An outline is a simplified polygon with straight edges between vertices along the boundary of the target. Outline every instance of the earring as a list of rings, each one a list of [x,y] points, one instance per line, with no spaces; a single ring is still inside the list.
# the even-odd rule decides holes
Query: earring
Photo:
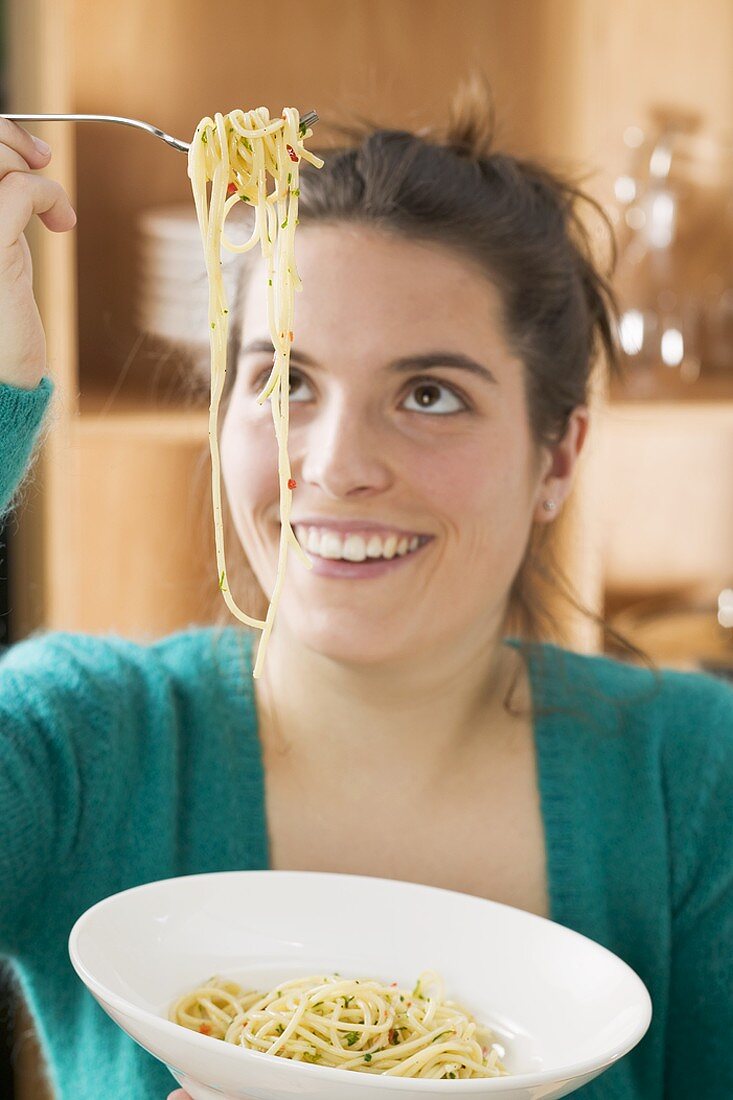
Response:
[[[543,502],[543,506],[544,510],[548,512],[552,512],[556,510],[557,505],[555,501],[551,499],[548,499]]]

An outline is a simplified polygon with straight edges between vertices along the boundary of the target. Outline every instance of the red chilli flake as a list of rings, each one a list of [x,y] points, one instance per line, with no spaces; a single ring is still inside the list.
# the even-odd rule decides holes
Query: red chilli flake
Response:
[[[229,183],[227,190],[227,197],[231,197],[232,195],[237,193],[237,186],[233,183]]]
[[[291,478],[288,481],[288,489],[293,490],[297,487],[297,483],[295,479]]]
[[[200,1033],[207,1035],[211,1033],[211,1026],[203,1022],[198,1029]]]
[[[292,146],[288,144],[286,148],[291,160],[296,163],[297,163],[299,159]]]

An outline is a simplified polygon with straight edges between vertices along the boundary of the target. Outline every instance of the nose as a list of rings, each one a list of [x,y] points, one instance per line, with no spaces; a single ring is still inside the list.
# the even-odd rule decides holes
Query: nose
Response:
[[[369,410],[356,400],[342,395],[324,405],[319,415],[310,422],[304,444],[304,457],[301,474],[302,480],[318,488],[329,497],[336,499],[355,496],[364,496],[382,492],[391,484],[392,478],[384,439],[370,417]]]

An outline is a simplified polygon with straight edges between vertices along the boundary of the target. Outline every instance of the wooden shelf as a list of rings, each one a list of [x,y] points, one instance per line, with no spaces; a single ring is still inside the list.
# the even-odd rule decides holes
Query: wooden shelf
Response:
[[[74,433],[83,436],[109,433],[134,436],[147,435],[167,440],[205,443],[208,437],[208,409],[199,404],[187,404],[183,401],[152,399],[139,388],[128,387],[113,395],[99,388],[85,389],[80,398],[79,415],[74,422]]]
[[[613,406],[655,406],[662,407],[677,406],[681,407],[690,406],[696,407],[707,405],[714,406],[733,407],[733,368],[729,375],[702,375],[696,382],[687,384],[675,379],[665,385],[662,373],[651,382],[645,383],[635,380],[630,367],[627,373],[627,383],[614,382],[610,388],[610,401]]]

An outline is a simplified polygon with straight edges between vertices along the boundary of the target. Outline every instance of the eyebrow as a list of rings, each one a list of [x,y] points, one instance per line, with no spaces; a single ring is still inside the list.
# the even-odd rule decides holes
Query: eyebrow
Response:
[[[492,384],[497,384],[497,379],[490,369],[466,354],[440,350],[431,352],[401,357],[391,361],[387,366],[388,370],[397,373],[407,373],[415,370],[439,367],[452,367],[466,371]],[[248,343],[241,348],[240,355],[260,353],[273,353],[273,345],[269,340],[259,339]],[[309,367],[316,368],[320,365],[310,356],[293,348],[290,355],[291,362]]]

